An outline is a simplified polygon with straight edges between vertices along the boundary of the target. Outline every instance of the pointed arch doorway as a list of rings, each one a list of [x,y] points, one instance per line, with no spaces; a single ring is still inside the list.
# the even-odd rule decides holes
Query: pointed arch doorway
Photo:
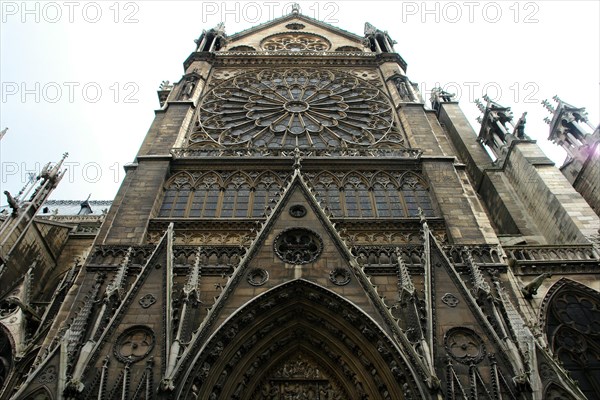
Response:
[[[346,399],[419,399],[424,397],[423,380],[411,366],[411,362],[378,324],[356,306],[330,290],[303,279],[298,279],[278,286],[252,300],[234,313],[208,340],[191,361],[183,378],[179,398],[192,399],[278,399],[311,399],[315,400]]]

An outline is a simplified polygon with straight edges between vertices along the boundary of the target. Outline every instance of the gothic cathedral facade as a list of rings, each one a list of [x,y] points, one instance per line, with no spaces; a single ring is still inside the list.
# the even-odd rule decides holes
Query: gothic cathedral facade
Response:
[[[598,133],[584,134],[582,111],[559,100],[550,126],[555,138],[573,149],[572,162],[564,175],[526,134],[524,117],[514,122],[510,109],[485,99],[480,133],[474,132],[451,93],[434,89],[430,107],[406,74],[407,67],[388,34],[367,23],[362,37],[302,15],[295,8],[291,14],[228,37],[221,25],[202,33],[178,83],[163,82],[159,91],[160,108],[111,206],[100,220],[82,214],[75,222],[35,216],[52,187],[60,180],[59,167],[47,168],[32,202],[14,203],[13,212],[2,217],[0,265],[0,398],[36,400],[75,399],[279,399],[600,399],[600,254],[598,246],[598,151],[590,162],[572,148],[598,147]],[[74,264],[60,253],[87,254],[86,259]],[[69,223],[95,225],[97,230],[70,230]]]

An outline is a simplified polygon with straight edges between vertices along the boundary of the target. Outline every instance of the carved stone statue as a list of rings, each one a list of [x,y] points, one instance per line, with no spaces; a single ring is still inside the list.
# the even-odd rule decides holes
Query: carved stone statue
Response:
[[[19,205],[17,200],[11,195],[9,191],[3,191],[6,196],[8,204],[11,207],[12,211],[12,216],[16,216],[18,215]]]

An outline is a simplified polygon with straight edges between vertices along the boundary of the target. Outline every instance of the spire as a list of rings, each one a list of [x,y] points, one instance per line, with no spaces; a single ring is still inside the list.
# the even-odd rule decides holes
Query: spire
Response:
[[[364,31],[365,39],[373,52],[382,53],[391,52],[395,52],[395,51],[392,45],[398,43],[392,39],[386,31],[382,31],[378,29],[370,23],[366,22]]]
[[[574,106],[564,101],[555,95],[552,99],[556,103],[555,107],[549,100],[545,99],[541,103],[551,115],[551,117],[547,117],[543,120],[550,125],[548,140],[560,146],[567,152],[568,156],[567,163],[574,159],[579,159],[580,162],[584,162],[587,157],[587,153],[585,149],[596,141],[593,136],[594,127],[589,123],[588,114],[585,108]]]
[[[89,202],[90,196],[91,198],[91,192],[86,199],[82,202],[80,204],[80,209],[78,213],[78,215],[86,215],[94,213]]]
[[[512,142],[516,140],[530,140],[525,133],[526,115],[525,111],[517,121],[513,122],[514,116],[510,107],[505,107],[493,101],[487,94],[482,97],[485,102],[485,106],[479,98],[474,101],[476,105],[483,115],[477,118],[481,125],[478,140],[492,152],[496,157],[496,163],[501,164],[505,157]]]

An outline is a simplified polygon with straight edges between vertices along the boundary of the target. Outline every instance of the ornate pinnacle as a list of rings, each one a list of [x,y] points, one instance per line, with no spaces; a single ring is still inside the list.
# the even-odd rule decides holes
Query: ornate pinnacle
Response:
[[[198,285],[199,280],[201,275],[201,247],[198,247],[195,259],[194,266],[193,266],[187,282],[183,288],[183,292],[186,299],[193,293],[195,294],[197,300],[199,300]]]
[[[562,100],[556,95],[552,97],[552,101],[553,100],[558,103],[562,102]]]
[[[556,110],[552,104],[546,99],[541,102],[541,103],[548,111],[549,113],[554,114]]]
[[[400,279],[400,289],[409,294],[409,295],[413,295],[415,291],[415,288],[413,284],[407,267],[403,259],[402,254],[400,248],[396,247],[395,251],[398,262],[399,270],[398,274]]]
[[[547,117],[546,116],[543,120],[546,124],[550,125],[551,123],[551,119]]]
[[[364,33],[366,35],[372,35],[376,33],[377,29],[373,25],[368,22],[365,22]]]
[[[474,103],[475,103],[477,107],[480,111],[482,113],[484,113],[486,108],[483,103],[482,103],[480,99],[475,99]],[[484,100],[485,98],[487,96],[484,96]],[[482,122],[480,121],[479,121],[480,123]]]

